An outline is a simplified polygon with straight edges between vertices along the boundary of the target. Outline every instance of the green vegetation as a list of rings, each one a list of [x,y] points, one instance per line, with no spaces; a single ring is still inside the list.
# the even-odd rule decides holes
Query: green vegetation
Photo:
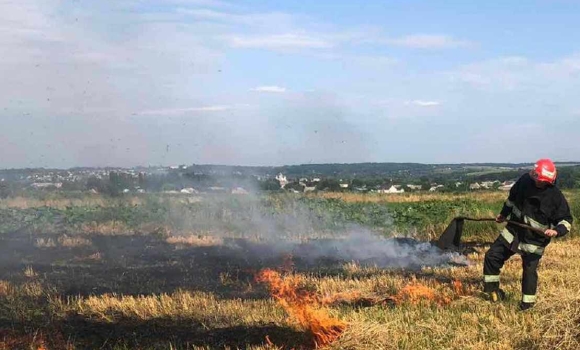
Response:
[[[71,205],[51,206],[50,202],[35,202],[37,207],[28,208],[0,207],[0,234],[20,230],[36,232],[42,231],[53,232],[74,232],[80,230],[89,230],[98,226],[116,223],[117,229],[135,233],[144,233],[148,229],[155,231],[161,228],[168,232],[220,230],[233,234],[241,235],[248,231],[261,233],[260,220],[276,221],[283,215],[289,220],[307,221],[309,228],[319,231],[333,231],[354,223],[377,231],[387,236],[412,234],[420,239],[434,239],[455,216],[494,217],[500,210],[507,193],[501,193],[490,200],[481,201],[478,197],[461,197],[440,195],[440,199],[427,199],[413,202],[399,201],[387,201],[388,195],[378,196],[364,195],[353,201],[348,196],[333,198],[279,193],[255,197],[249,196],[216,195],[192,197],[145,195],[133,198],[105,199],[97,205],[81,202]],[[493,223],[468,223],[465,227],[466,237],[487,238],[495,233]],[[580,218],[579,191],[568,191],[567,195],[575,218]]]

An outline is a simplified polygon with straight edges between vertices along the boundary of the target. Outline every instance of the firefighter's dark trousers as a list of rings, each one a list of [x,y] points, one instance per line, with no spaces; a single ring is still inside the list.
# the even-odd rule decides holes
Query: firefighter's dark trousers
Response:
[[[485,255],[484,266],[484,292],[490,292],[499,289],[499,280],[500,271],[504,264],[515,252],[509,249],[504,239],[500,236],[495,241]],[[523,269],[522,280],[522,301],[526,303],[534,303],[536,300],[536,296],[538,277],[537,269],[542,255],[530,253],[522,253],[522,265]]]

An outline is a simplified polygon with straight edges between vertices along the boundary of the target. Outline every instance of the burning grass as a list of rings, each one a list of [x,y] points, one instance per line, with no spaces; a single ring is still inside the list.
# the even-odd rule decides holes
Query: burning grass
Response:
[[[314,271],[299,272],[299,260],[290,266],[288,257],[278,262],[275,267],[286,266],[286,272],[281,274],[273,270],[261,270],[259,280],[268,285],[272,298],[257,298],[258,288],[251,289],[252,299],[218,297],[217,290],[202,292],[184,289],[168,293],[135,295],[99,294],[84,296],[64,296],[48,285],[43,273],[22,282],[0,281],[0,328],[8,326],[0,343],[0,348],[39,348],[39,339],[44,339],[46,349],[64,349],[52,345],[46,334],[61,334],[68,349],[102,348],[107,349],[190,349],[193,344],[199,348],[306,349],[318,346],[333,349],[415,349],[438,348],[501,349],[578,349],[580,345],[580,240],[568,240],[554,243],[547,252],[540,270],[539,302],[535,310],[524,314],[517,311],[520,294],[521,263],[517,257],[507,261],[501,283],[508,294],[508,301],[493,305],[480,296],[481,266],[485,249],[479,249],[469,257],[477,263],[467,267],[429,268],[414,272],[392,271],[348,263],[349,269],[327,274]],[[28,336],[35,333],[46,337],[34,339]],[[111,283],[121,281],[112,275]]]
[[[303,279],[296,275],[291,275],[284,278],[276,271],[269,269],[264,269],[257,276],[257,281],[267,283],[271,294],[280,304],[286,311],[292,317],[305,329],[312,335],[315,348],[326,346],[336,340],[347,327],[347,323],[331,316],[328,311],[320,307],[320,300],[312,291],[302,288]]]
[[[288,257],[283,267],[286,271],[285,275],[271,269],[265,269],[259,272],[255,279],[259,282],[266,283],[271,295],[298,324],[312,336],[315,348],[327,346],[336,341],[347,328],[348,323],[332,315],[325,307],[330,306],[347,306],[356,308],[377,306],[382,307],[397,307],[403,305],[420,305],[424,306],[435,305],[442,307],[449,305],[454,300],[467,294],[460,280],[454,280],[445,285],[436,281],[430,283],[434,286],[429,286],[414,278],[396,293],[386,297],[378,295],[372,296],[362,296],[360,291],[356,290],[345,292],[341,292],[331,295],[321,296],[309,287],[303,277],[287,270],[288,262]]]
[[[57,230],[36,235],[12,231],[0,237],[0,349],[148,349],[309,349],[317,346],[334,349],[580,349],[580,239],[557,240],[548,248],[540,268],[539,302],[534,310],[523,314],[516,310],[520,297],[521,261],[517,256],[507,261],[501,279],[509,298],[503,303],[491,304],[480,295],[482,263],[485,247],[476,246],[469,256],[470,266],[458,266],[386,269],[361,261],[322,259],[307,260],[308,254],[264,249],[265,241],[257,242],[224,236],[223,240],[211,238],[154,232],[155,227],[138,221],[132,226],[105,220],[83,233]],[[316,244],[291,245],[306,251],[322,247],[336,254],[350,245],[326,244],[323,239]],[[80,237],[91,242],[60,239],[66,232],[68,238]],[[488,234],[494,236],[497,232],[490,228]],[[433,231],[442,231],[433,223]],[[261,271],[258,284],[254,278]],[[435,199],[448,200],[447,195]],[[369,247],[377,248],[373,240]]]

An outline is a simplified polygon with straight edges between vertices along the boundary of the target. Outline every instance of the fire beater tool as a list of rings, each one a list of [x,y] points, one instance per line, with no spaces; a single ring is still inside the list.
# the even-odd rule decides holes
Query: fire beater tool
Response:
[[[495,218],[481,218],[459,217],[455,217],[450,223],[445,230],[441,235],[436,243],[437,247],[443,250],[461,250],[461,239],[463,227],[465,221],[495,221]],[[509,220],[504,221],[504,222],[525,228],[544,235],[544,230],[527,225],[522,223]]]

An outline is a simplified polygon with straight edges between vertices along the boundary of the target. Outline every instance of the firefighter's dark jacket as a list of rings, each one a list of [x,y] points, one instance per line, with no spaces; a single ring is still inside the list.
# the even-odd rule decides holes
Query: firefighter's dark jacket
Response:
[[[568,204],[564,196],[558,187],[549,185],[544,188],[536,187],[535,182],[527,172],[520,177],[510,190],[509,196],[502,209],[501,214],[511,220],[542,228],[553,228],[558,232],[557,237],[561,237],[565,235],[570,231],[572,223],[572,218]],[[507,229],[523,243],[528,243],[543,247],[547,246],[550,242],[551,238],[535,232],[531,230],[508,224]]]

